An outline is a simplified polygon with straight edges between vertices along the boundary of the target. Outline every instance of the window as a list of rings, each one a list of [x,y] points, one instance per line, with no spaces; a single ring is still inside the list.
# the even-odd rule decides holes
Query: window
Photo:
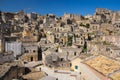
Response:
[[[118,24],[117,27],[119,27]]]
[[[110,51],[110,48],[106,48],[106,51]]]
[[[59,37],[59,34],[57,34],[57,37]]]
[[[25,53],[29,53],[29,51],[27,50],[25,50]]]
[[[74,52],[74,56],[76,56],[76,52]]]
[[[70,63],[70,68],[72,65],[72,63]]]
[[[80,43],[83,44],[83,42]]]
[[[54,64],[56,61],[53,61]]]
[[[63,61],[63,58],[61,58],[61,61]]]
[[[112,54],[112,51],[111,52]]]
[[[33,50],[34,53],[37,51]]]
[[[75,69],[78,69],[78,66],[75,66]]]

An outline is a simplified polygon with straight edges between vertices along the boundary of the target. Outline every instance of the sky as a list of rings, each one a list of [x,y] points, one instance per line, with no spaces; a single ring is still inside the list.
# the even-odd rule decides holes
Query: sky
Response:
[[[31,12],[35,12],[42,15],[48,14],[48,13],[57,15],[58,16],[62,16],[65,12],[68,13],[83,15],[91,14],[93,15],[95,11],[96,8],[106,8],[116,11],[116,10],[120,10],[120,0],[0,0],[0,11],[9,12],[16,12],[22,10],[23,10],[27,13]]]

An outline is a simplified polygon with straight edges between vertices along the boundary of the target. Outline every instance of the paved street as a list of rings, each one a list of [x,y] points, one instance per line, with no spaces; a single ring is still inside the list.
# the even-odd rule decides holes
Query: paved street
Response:
[[[76,72],[67,71],[63,70],[60,70],[56,72],[53,72],[55,71],[44,66],[40,66],[36,68],[41,68],[42,71],[46,72],[46,74],[48,74],[50,76],[58,78],[58,80],[80,80],[80,74]]]

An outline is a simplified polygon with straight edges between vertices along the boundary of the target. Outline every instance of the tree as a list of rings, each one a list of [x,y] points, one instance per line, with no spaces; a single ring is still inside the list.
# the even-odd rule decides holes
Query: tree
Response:
[[[86,26],[82,23],[80,23],[80,26]]]
[[[87,52],[87,42],[85,41],[82,51],[83,52]]]
[[[68,36],[68,40],[67,44],[68,46],[72,46],[72,44],[73,36]]]

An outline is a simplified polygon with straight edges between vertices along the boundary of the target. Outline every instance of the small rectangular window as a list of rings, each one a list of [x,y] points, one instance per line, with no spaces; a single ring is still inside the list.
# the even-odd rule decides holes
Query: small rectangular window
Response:
[[[78,69],[78,66],[75,66],[75,69]]]
[[[34,53],[37,51],[33,50]]]

